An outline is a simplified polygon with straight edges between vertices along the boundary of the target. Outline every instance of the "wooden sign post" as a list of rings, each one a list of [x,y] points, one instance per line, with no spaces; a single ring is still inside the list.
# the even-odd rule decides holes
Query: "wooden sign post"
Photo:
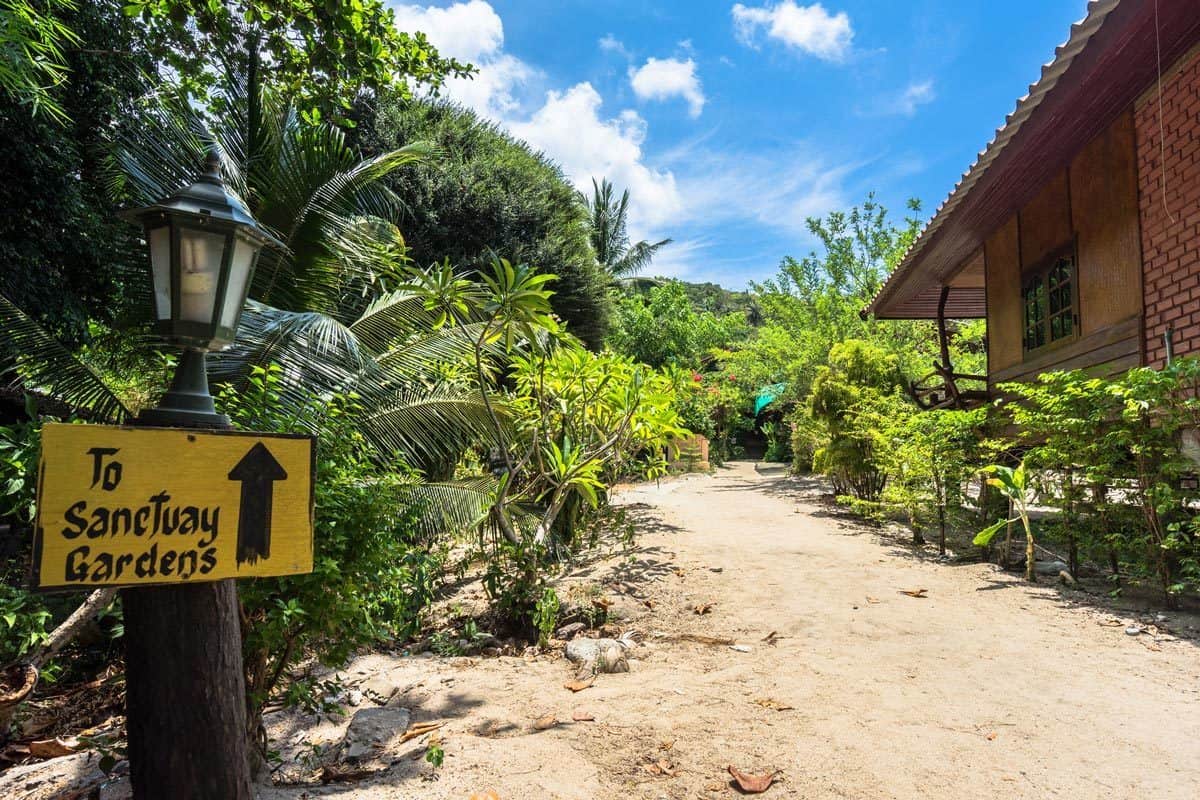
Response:
[[[194,800],[251,800],[246,709],[239,608],[234,578],[302,573],[312,570],[314,440],[310,437],[236,432],[226,430],[50,424],[43,427],[34,550],[34,583],[44,591],[121,585],[125,625],[126,710],[131,772],[135,799],[150,800],[173,797]]]

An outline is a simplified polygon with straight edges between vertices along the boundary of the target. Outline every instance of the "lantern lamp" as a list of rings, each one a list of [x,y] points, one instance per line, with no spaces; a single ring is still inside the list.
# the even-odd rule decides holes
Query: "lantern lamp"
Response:
[[[283,246],[254,220],[239,198],[228,191],[220,175],[220,160],[215,150],[209,150],[201,177],[171,196],[146,207],[124,212],[124,216],[143,225],[150,252],[154,305],[154,333],[169,344],[204,350],[220,350],[232,344],[260,250],[266,245]]]
[[[122,216],[143,226],[149,247],[153,297],[153,333],[165,343],[184,348],[173,381],[158,408],[141,412],[140,423],[157,425],[228,426],[228,418],[215,413],[208,387],[205,356],[208,351],[223,349],[232,345],[260,251],[265,246],[285,246],[257,223],[240,199],[228,191],[221,177],[219,157],[215,149],[209,149],[201,177],[169,197],[148,206],[124,212]]]

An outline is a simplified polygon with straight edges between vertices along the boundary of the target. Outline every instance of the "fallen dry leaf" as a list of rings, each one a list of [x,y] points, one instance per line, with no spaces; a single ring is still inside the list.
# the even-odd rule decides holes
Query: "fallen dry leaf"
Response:
[[[493,790],[490,789],[482,793],[475,793],[471,794],[469,800],[501,800],[500,795]]]
[[[753,700],[754,703],[768,709],[779,711],[785,711],[794,710],[794,707],[789,705],[784,704],[772,698],[763,697]]]
[[[927,589],[923,588],[919,589],[911,590],[899,590],[899,593],[916,598],[927,598]]]
[[[434,723],[429,722],[415,724],[399,738],[398,743],[403,743],[427,734],[432,732],[442,727],[445,723],[441,722]]]
[[[676,576],[681,578],[685,576],[685,570],[681,568],[675,568],[673,571]]]
[[[881,602],[878,598],[871,596],[866,596],[866,599],[869,604],[877,604]]]
[[[597,598],[592,601],[594,606],[602,610],[607,610],[613,605],[613,601],[608,598]]]
[[[775,778],[782,770],[776,770],[764,775],[754,775],[743,772],[730,764],[727,769],[734,779],[739,788],[744,792],[750,794],[756,794],[764,792],[775,782]]]
[[[762,641],[772,646],[776,644],[777,640],[781,638],[776,631],[771,631],[768,635],[763,638]]]
[[[642,603],[648,610],[653,610],[655,603],[653,600],[647,599],[642,601]]]
[[[595,721],[595,717],[593,713],[582,710],[575,710],[572,715],[573,722],[588,722]]]
[[[33,741],[28,744],[29,754],[35,758],[48,759],[73,754],[78,748],[78,743],[66,741],[60,738]]]
[[[564,684],[564,687],[575,693],[579,692],[592,686],[595,680],[595,676],[593,674],[591,677],[570,681]]]
[[[533,730],[542,731],[550,729],[558,725],[559,723],[555,715],[551,714],[539,718],[533,722]]]
[[[694,613],[697,615],[704,615],[710,613],[714,605],[715,604],[711,602],[696,604],[693,608]]]
[[[986,735],[986,740],[991,741],[995,740],[997,736],[997,732],[991,732]]]
[[[665,740],[660,742],[659,747],[660,750],[667,751],[672,749],[675,743],[675,740]]]
[[[677,767],[671,762],[665,759],[661,759],[657,761],[643,765],[643,770],[652,775],[661,775],[669,777],[677,777]]]

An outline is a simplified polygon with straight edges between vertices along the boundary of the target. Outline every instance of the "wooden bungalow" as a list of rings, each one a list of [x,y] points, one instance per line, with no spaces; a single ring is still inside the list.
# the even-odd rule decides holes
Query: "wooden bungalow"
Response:
[[[1067,40],[940,207],[865,312],[887,319],[937,319],[945,340],[946,318],[987,318],[988,392],[999,382],[1028,379],[1048,370],[1084,368],[1108,375],[1140,365],[1160,366],[1173,355],[1200,353],[1200,0],[1094,0]],[[925,387],[926,406],[968,405],[987,396],[985,391],[966,391],[943,346],[942,363],[935,365],[936,387]]]

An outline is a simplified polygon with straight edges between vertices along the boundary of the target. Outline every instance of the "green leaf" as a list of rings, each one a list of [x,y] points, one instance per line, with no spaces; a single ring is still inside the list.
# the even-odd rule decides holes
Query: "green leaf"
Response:
[[[1003,528],[1009,524],[1012,520],[1001,520],[986,528],[977,534],[972,541],[975,546],[984,547],[988,545],[997,533]]]

